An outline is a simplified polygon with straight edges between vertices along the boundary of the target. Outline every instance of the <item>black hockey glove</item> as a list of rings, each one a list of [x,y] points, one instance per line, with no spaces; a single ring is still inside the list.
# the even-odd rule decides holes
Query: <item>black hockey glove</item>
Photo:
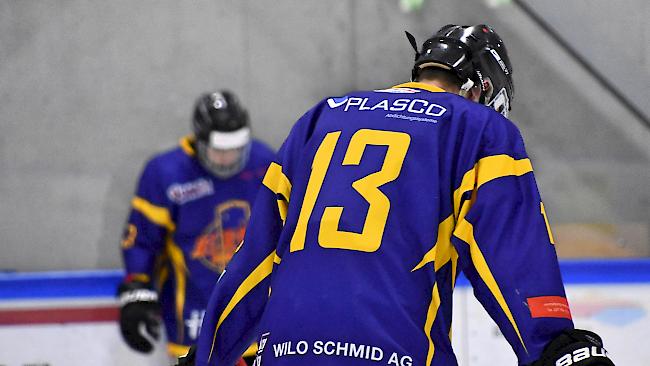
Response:
[[[614,364],[608,357],[601,338],[596,334],[592,332],[578,329],[573,329],[564,331],[546,346],[539,360],[529,366],[614,366]]]
[[[191,346],[188,352],[185,356],[180,357],[175,365],[176,366],[195,366],[195,362],[196,346],[194,345],[192,346]]]
[[[128,345],[134,350],[145,353],[150,353],[153,349],[153,343],[151,339],[158,340],[160,336],[160,325],[161,321],[160,312],[160,307],[157,294],[151,287],[144,283],[136,281],[122,283],[118,290],[120,306],[120,328],[122,336]]]

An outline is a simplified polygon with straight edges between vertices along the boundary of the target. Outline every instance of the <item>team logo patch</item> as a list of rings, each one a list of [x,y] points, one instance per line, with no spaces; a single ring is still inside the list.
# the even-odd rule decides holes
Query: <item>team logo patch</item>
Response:
[[[248,202],[241,200],[229,200],[217,206],[215,210],[215,215],[213,221],[206,227],[201,235],[196,239],[194,247],[191,254],[191,258],[198,260],[207,267],[221,274],[232,257],[237,247],[244,238],[245,230],[250,214],[250,206]]]
[[[200,178],[191,182],[181,183],[175,183],[168,187],[167,191],[167,195],[170,200],[178,204],[182,204],[210,195],[214,193],[213,182],[205,178]]]

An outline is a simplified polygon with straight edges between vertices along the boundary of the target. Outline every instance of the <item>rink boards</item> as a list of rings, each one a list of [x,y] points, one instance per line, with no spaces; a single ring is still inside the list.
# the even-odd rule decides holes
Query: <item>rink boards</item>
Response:
[[[0,274],[0,366],[85,366],[89,365],[106,366],[119,364],[164,365],[168,362],[162,340],[153,355],[145,356],[132,352],[121,340],[117,323],[118,314],[115,291],[123,273],[118,270],[88,271]],[[593,261],[563,261],[561,266],[576,327],[591,329],[602,335],[609,353],[617,364],[641,366],[650,358],[650,349],[645,345],[650,336],[650,260]],[[461,366],[516,365],[514,356],[498,329],[473,297],[471,288],[465,279],[461,278],[455,293],[453,342]]]

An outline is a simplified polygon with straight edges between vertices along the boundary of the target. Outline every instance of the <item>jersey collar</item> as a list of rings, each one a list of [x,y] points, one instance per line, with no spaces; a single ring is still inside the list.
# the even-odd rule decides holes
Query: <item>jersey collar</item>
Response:
[[[429,84],[418,82],[407,82],[391,87],[394,88],[413,88],[425,90],[432,92],[446,92],[445,90],[439,87]]]
[[[195,156],[195,151],[193,147],[193,144],[196,138],[192,135],[188,135],[183,137],[179,140],[180,147],[187,155],[191,156]]]

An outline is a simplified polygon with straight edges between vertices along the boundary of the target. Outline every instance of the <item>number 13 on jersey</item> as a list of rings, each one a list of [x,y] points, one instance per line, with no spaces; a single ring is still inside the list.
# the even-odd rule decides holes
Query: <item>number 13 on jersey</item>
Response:
[[[322,215],[318,237],[319,245],[325,248],[333,248],[353,250],[365,252],[374,252],[380,247],[391,203],[379,187],[398,178],[411,140],[408,133],[382,130],[360,129],[352,136],[342,162],[342,166],[359,165],[367,145],[387,146],[381,169],[353,182],[350,186],[367,201],[369,206],[361,233],[343,231],[338,229],[341,216],[345,208],[338,206],[327,206]],[[335,175],[338,167],[330,163],[342,131],[335,131],[327,134],[317,150],[312,163],[312,168],[295,231],[290,243],[290,251],[295,252],[304,249],[308,223],[327,174]]]

